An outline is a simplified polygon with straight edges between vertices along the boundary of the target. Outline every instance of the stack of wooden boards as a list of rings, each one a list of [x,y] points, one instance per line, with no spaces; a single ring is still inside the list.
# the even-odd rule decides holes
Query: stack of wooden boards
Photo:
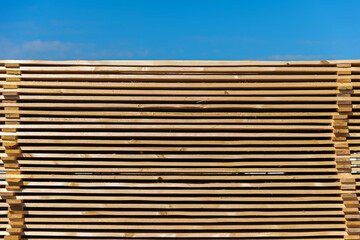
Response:
[[[359,239],[360,217],[359,213],[360,177],[360,158],[356,158],[360,148],[360,61],[315,61],[293,62],[227,61],[6,61],[0,62],[0,76],[2,97],[1,110],[1,173],[0,233],[6,240],[25,239],[32,240],[69,239],[213,239],[322,240]]]

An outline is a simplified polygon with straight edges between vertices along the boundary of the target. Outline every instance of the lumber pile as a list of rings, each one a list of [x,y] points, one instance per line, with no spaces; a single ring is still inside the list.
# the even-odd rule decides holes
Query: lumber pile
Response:
[[[321,61],[289,62],[229,61],[0,61],[1,102],[1,168],[0,234],[5,240],[106,239],[185,239],[322,240],[359,239],[360,159],[356,157],[360,150],[360,61]]]

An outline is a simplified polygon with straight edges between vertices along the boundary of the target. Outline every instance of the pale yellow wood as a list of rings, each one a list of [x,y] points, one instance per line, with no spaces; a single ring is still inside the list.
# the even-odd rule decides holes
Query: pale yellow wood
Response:
[[[163,84],[165,83],[149,82],[144,83],[140,82],[106,82],[106,85],[102,82],[75,82],[59,81],[55,82],[47,81],[21,81],[19,82],[8,82],[7,85],[11,85],[33,87],[77,87],[90,89],[93,88],[101,88],[106,89],[110,88],[135,89],[149,89],[153,88],[164,89],[221,89],[225,90],[230,89],[297,89],[295,88],[307,89],[335,88],[339,86],[360,86],[356,83],[349,84],[345,83],[342,84],[334,82],[282,82],[268,83],[270,82],[262,83],[257,82],[249,83],[212,83],[214,82],[206,83],[182,83],[180,82]],[[0,86],[6,83],[5,81],[0,81]]]
[[[283,116],[292,117],[296,116],[303,117],[307,117],[324,116],[329,117],[333,116],[338,115],[337,111],[327,112],[308,111],[296,112],[268,112],[264,111],[260,112],[247,112],[243,111],[239,112],[188,112],[181,111],[171,112],[159,112],[155,111],[151,112],[147,111],[94,111],[64,111],[58,110],[54,111],[34,110],[0,110],[1,113],[17,113],[23,116],[26,115],[48,115],[55,116],[53,115],[62,116],[81,116],[122,117],[139,117],[137,116],[146,117],[285,117]],[[356,115],[356,112],[352,114]]]
[[[203,123],[208,123],[206,124],[214,123],[219,124],[223,123],[230,124],[246,124],[244,123],[251,124],[258,123],[265,124],[275,124],[298,123],[308,123],[319,124],[321,123],[330,124],[334,121],[331,119],[318,119],[314,118],[304,119],[263,119],[239,118],[234,118],[230,119],[226,118],[164,118],[100,118],[86,118],[76,117],[74,118],[70,117],[66,118],[60,117],[21,117],[17,119],[7,119],[0,117],[0,121],[5,121],[12,122],[10,121],[23,122],[24,124],[28,124],[28,122],[34,122],[38,123],[47,122],[51,123],[58,122],[63,122],[67,124],[72,123],[98,123],[96,124],[105,123],[167,123],[180,123],[184,124]],[[314,142],[318,140],[314,140],[313,144]]]
[[[320,159],[333,158],[337,155],[333,154],[233,154],[229,155],[221,154],[122,154],[84,153],[74,154],[76,153],[24,153],[22,154],[24,157],[45,158],[71,158],[69,159],[84,158],[90,159],[92,158],[115,159],[198,159],[230,159],[234,160],[245,159],[272,159],[276,158],[281,159]]]
[[[200,233],[142,233],[135,232],[133,233],[111,232],[61,232],[57,231],[25,231],[24,234],[26,236],[33,236],[31,235],[40,236],[63,236],[92,237],[126,237],[128,236],[133,237],[146,238],[150,237],[173,238],[196,237],[194,238],[203,237],[209,237],[213,238],[216,237],[220,238],[237,237],[250,237],[248,236],[257,237],[271,237],[278,236],[283,237],[296,236],[294,237],[303,236],[342,236],[345,234],[344,231],[321,231],[299,232],[261,232],[252,232],[242,233],[234,232],[228,233],[224,232]]]
[[[28,131],[12,133],[10,132],[2,132],[1,136],[61,136],[65,136],[70,137],[70,136],[93,137],[213,137],[246,137],[250,138],[261,137],[272,137],[270,138],[279,137],[306,137],[312,138],[317,137],[319,138],[324,137],[331,137],[335,134],[328,132],[319,132],[321,133],[313,132],[305,133],[300,130],[297,132],[249,132],[251,133],[245,132],[41,132],[43,131],[35,132],[28,132]]]
[[[38,238],[27,237],[27,240],[63,240],[63,238],[58,238],[54,237],[48,238],[44,237]],[[306,240],[329,240],[329,238],[318,237],[314,238],[310,237],[311,238],[307,237]],[[344,240],[344,238],[335,237],[331,237],[331,240]],[[261,240],[267,239],[265,240],[280,240],[277,238],[271,238],[267,237]],[[78,238],[71,238],[68,237],[65,239],[70,240],[78,240]],[[304,240],[304,238],[290,238],[293,240]],[[212,240],[212,238],[200,238],[203,240]],[[195,238],[188,238],[193,240],[197,238]],[[111,238],[107,239],[105,240],[111,240]],[[130,236],[129,234],[128,236]],[[88,240],[87,238],[86,240]]]
[[[69,74],[57,73],[56,75],[43,73],[42,74],[32,73],[22,73],[21,78],[25,80],[55,80],[90,81],[95,80],[118,81],[164,81],[164,82],[168,81],[172,82],[177,81],[193,82],[200,81],[211,81],[215,82],[232,81],[232,82],[239,81],[249,81],[253,80],[272,81],[286,80],[301,81],[325,81],[336,80],[337,76],[334,74],[324,74],[320,75],[316,74],[312,74],[300,75],[302,74],[290,75],[243,75],[228,73],[220,75],[198,74],[188,74],[184,75],[180,74],[165,74],[167,75],[161,74],[95,74],[73,73]],[[5,78],[6,74],[0,74],[0,78]]]
[[[83,172],[104,173],[109,172],[116,173],[120,172],[125,173],[192,173],[196,173],[200,172],[205,173],[260,173],[269,172],[273,173],[294,172],[322,172],[326,173],[333,172],[337,172],[336,168],[313,168],[309,167],[287,168],[280,167],[276,168],[231,168],[232,167],[226,168],[217,167],[211,168],[195,168],[197,167],[189,168],[174,168],[157,167],[145,168],[147,167],[140,168],[136,167],[120,168],[113,167],[105,168],[95,167],[97,168],[85,167],[79,168],[52,167],[23,167],[20,169],[24,172],[34,171],[43,172],[76,172],[78,173]],[[4,167],[0,167],[0,171],[4,171],[6,169]]]
[[[314,97],[310,96],[304,97],[294,97],[290,96],[284,97],[267,96],[263,97],[256,97],[246,96],[248,97],[229,96],[225,97],[221,96],[188,96],[184,97],[178,96],[114,96],[97,96],[75,95],[68,96],[60,95],[26,95],[22,96],[19,96],[18,99],[27,101],[32,100],[36,101],[40,100],[49,101],[87,101],[92,102],[97,101],[110,102],[114,101],[129,102],[158,102],[162,103],[171,102],[194,102],[198,103],[209,102],[264,102],[268,103],[275,102],[311,102],[333,102],[339,100],[355,101],[359,101],[360,99],[355,97],[347,98],[342,98],[334,96],[332,97]],[[1,99],[5,99],[3,95]]]
[[[25,188],[20,191],[23,193],[49,193],[58,194],[62,193],[93,194],[134,194],[132,195],[141,194],[147,194],[151,195],[156,194],[164,195],[175,194],[209,194],[209,189],[170,189],[172,190],[164,189],[85,189],[77,188],[73,189],[53,188]],[[277,190],[269,189],[259,189],[236,190],[232,189],[216,190],[212,189],[210,194],[253,194],[257,195],[266,194],[288,194],[311,195],[341,194],[343,192],[339,189],[335,188],[330,190],[318,189],[314,190],[308,189],[293,190],[291,189],[275,189]],[[323,204],[314,204],[314,207],[319,205],[319,208],[322,208]],[[299,204],[295,204],[293,208],[299,208]],[[339,208],[344,206],[341,204],[335,204]],[[67,207],[71,207],[73,205],[65,204]],[[287,203],[282,206],[287,207]],[[145,206],[142,202],[140,205]],[[111,205],[103,205],[108,207]],[[326,205],[328,206],[323,208],[329,207],[331,205]],[[30,204],[29,206],[36,206]],[[130,205],[125,204],[126,205],[129,207]],[[46,207],[43,204],[42,207]],[[304,209],[304,206],[300,207]]]
[[[326,125],[254,125],[246,124],[238,125],[232,124],[234,125],[211,124],[213,125],[205,124],[201,125],[185,124],[174,124],[170,125],[168,124],[164,125],[160,124],[155,125],[151,124],[60,124],[62,125],[56,124],[18,124],[14,125],[8,124],[6,125],[0,124],[0,128],[32,129],[76,129],[80,130],[91,129],[101,129],[105,130],[110,129],[121,129],[132,130],[136,129],[147,130],[156,130],[163,129],[167,130],[171,129],[178,130],[231,130],[266,130],[273,129],[278,130],[278,129],[301,130],[332,130],[332,126]],[[349,128],[358,129],[353,126]]]
[[[36,228],[51,229],[88,229],[111,230],[109,229],[124,230],[130,229],[135,230],[147,230],[160,229],[164,231],[169,230],[237,230],[260,229],[285,229],[289,230],[302,229],[339,229],[347,227],[344,223],[342,224],[327,223],[325,224],[316,224],[279,224],[275,225],[271,224],[255,225],[247,225],[241,224],[232,225],[234,224],[220,225],[202,225],[198,224],[186,225],[158,225],[154,224],[150,225],[126,225],[122,224],[112,225],[103,225],[105,224],[97,225],[89,224],[85,225],[73,224],[27,224],[24,226],[28,229],[38,229]]]
[[[161,89],[155,90],[148,89],[144,90],[124,89],[126,90],[118,89],[80,89],[58,88],[35,88],[29,87],[23,88],[19,87],[18,89],[11,89],[12,92],[24,93],[41,94],[60,94],[64,95],[69,94],[79,94],[87,95],[91,94],[96,95],[123,95],[127,96],[136,95],[145,95],[143,96],[160,95],[164,96],[168,95],[203,96],[242,96],[246,95],[251,96],[262,96],[260,95],[269,96],[298,95],[320,95],[318,96],[327,95],[334,95],[338,93],[338,90],[320,90],[306,89],[296,90],[286,89],[264,90],[232,90],[234,89],[226,90],[178,90],[174,89],[168,90]],[[0,92],[8,92],[8,89],[0,88]]]
[[[149,188],[200,188],[237,188],[254,187],[258,188],[265,187],[263,188],[276,187],[332,187],[342,185],[338,182],[284,182],[276,183],[278,182],[269,183],[265,182],[259,183],[199,183],[150,183],[118,182],[114,183],[110,182],[91,182],[87,183],[79,182],[37,182],[33,181],[29,182],[25,181],[23,183],[24,186],[55,186],[78,187],[94,187],[92,188],[101,187],[126,187]],[[261,198],[258,198],[259,202]],[[262,199],[268,199],[267,197]]]
[[[168,209],[249,209],[247,208],[256,209],[272,209],[276,208],[289,209],[298,209],[300,205],[291,203],[283,204],[204,204],[206,203],[198,204],[191,203],[187,204],[181,204],[173,203],[169,204],[151,203],[142,203],[140,204],[132,203],[119,204],[109,203],[104,204],[98,203],[38,203],[24,203],[24,207],[50,208],[102,208],[113,208],[126,209],[130,208],[149,209],[157,208]],[[302,208],[310,209],[329,208],[336,208],[340,209],[345,206],[342,204],[316,204],[302,203]]]
[[[111,161],[62,161],[37,160],[18,160],[19,163],[25,166],[28,165],[39,165],[39,167],[43,167],[43,165],[58,166],[64,165],[87,166],[101,166],[107,167],[116,166],[140,166],[163,167],[241,167],[256,166],[260,167],[262,166],[266,167],[271,166],[271,167],[284,166],[296,166],[300,167],[307,166],[318,166],[335,165],[335,161],[313,161],[285,162],[286,161],[278,162],[248,162],[244,161],[232,162],[175,162],[167,162],[163,161],[159,162],[127,161],[119,161],[115,162]]]
[[[274,210],[270,211],[258,211],[254,210],[250,211],[237,211],[233,210],[229,211],[198,211],[194,210],[190,211],[173,211],[169,210],[163,211],[156,211],[152,210],[144,211],[140,211],[136,210],[132,211],[115,211],[103,211],[105,210],[97,211],[85,211],[71,210],[66,211],[62,210],[56,211],[43,210],[45,211],[37,210],[28,210],[25,212],[28,216],[35,215],[48,215],[53,216],[53,215],[76,216],[91,216],[95,217],[101,215],[127,216],[131,215],[132,216],[223,216],[230,217],[259,216],[325,216],[331,215],[338,216],[343,216],[344,214],[342,210],[329,210],[317,211],[305,209],[301,211],[296,210],[290,211],[278,211]]]
[[[312,180],[327,179],[336,180],[340,180],[341,177],[338,175],[328,175],[324,174],[318,175],[277,175],[224,175],[162,175],[155,174],[157,175],[75,175],[53,174],[50,179],[73,179],[104,180],[153,180],[157,181],[162,179],[163,180],[212,180],[210,181],[223,180],[231,181],[240,180],[299,180],[303,179]],[[4,178],[7,177],[11,178],[34,179],[49,179],[49,175],[45,173],[46,174],[0,174],[0,177]]]
[[[339,107],[335,104],[199,104],[168,104],[164,103],[160,104],[151,104],[143,103],[145,104],[127,103],[62,103],[0,103],[0,107],[11,107],[32,108],[36,107],[41,109],[46,108],[52,108],[50,109],[59,108],[80,109],[122,109],[126,110],[131,109],[158,109],[162,110],[171,109],[190,109],[194,110],[211,109],[275,109],[275,110],[282,109],[336,109]],[[357,108],[355,104],[353,108]]]
[[[108,240],[118,238],[135,239],[254,239],[271,240],[290,239],[325,240],[356,239],[358,222],[359,174],[359,141],[360,60],[280,62],[244,61],[18,61],[0,60],[1,109],[0,114],[1,136],[0,157],[0,194],[3,200],[0,204],[0,228],[4,229],[3,235],[23,233],[22,239],[33,240],[93,239]]]
[[[232,147],[142,147],[104,147],[88,146],[84,147],[64,146],[24,146],[20,148],[25,151],[61,151],[65,152],[72,151],[97,151],[104,152],[111,151],[118,152],[123,151],[127,152],[132,151],[142,151],[144,152],[151,151],[168,152],[166,151],[181,152],[190,152],[194,151],[199,152],[303,152],[330,151],[334,151],[334,147],[298,147],[295,149],[291,147]],[[350,149],[359,150],[355,146]],[[296,163],[295,161],[294,165],[301,165],[301,163]],[[313,164],[321,164],[319,161]]]
[[[245,66],[239,67],[214,67],[210,66],[204,67],[189,66],[175,67],[168,66],[164,67],[157,67],[153,66],[145,67],[135,67],[129,66],[125,67],[115,66],[38,66],[21,66],[20,68],[21,72],[27,73],[31,72],[44,73],[49,72],[62,73],[79,72],[77,73],[89,72],[93,73],[104,72],[125,72],[174,72],[178,73],[189,72],[189,73],[196,72],[205,72],[220,73],[218,72],[235,73],[270,72],[278,72],[282,73],[295,72],[308,72],[333,73],[337,72],[337,67],[293,67],[289,66],[283,67],[269,67],[265,66],[259,67],[249,67]]]
[[[241,223],[256,222],[311,222],[319,222],[323,221],[326,222],[343,221],[343,218],[339,217],[297,217],[279,218],[277,217],[264,219],[262,218],[242,218],[238,217],[232,218],[175,218],[158,218],[154,217],[150,218],[140,218],[142,219],[127,217],[129,218],[119,218],[121,217],[113,218],[108,217],[104,218],[45,218],[25,217],[25,221],[30,223],[37,222],[70,222],[74,223],[79,222],[88,222],[92,223],[96,222],[100,223],[104,222],[109,223],[120,223],[124,222],[129,223],[157,223],[161,222],[166,223],[166,222],[177,223],[218,223],[237,222]]]
[[[129,196],[125,197],[111,196],[96,196],[92,195],[88,196],[77,196],[75,192],[73,195],[47,195],[35,196],[29,195],[21,196],[17,196],[18,199],[27,200],[52,200],[50,201],[59,200],[79,200],[83,201],[87,200],[94,201],[131,201],[129,200],[138,201],[171,201],[175,200],[179,201],[202,202],[204,201],[209,202],[213,201],[230,202],[236,201],[255,202],[261,201],[268,202],[275,202],[279,201],[288,202],[321,202],[325,201],[332,202],[337,202],[342,201],[342,197],[327,197],[321,196],[311,197],[307,196],[299,197],[288,197],[284,196],[280,197],[232,197],[228,196],[212,197],[203,197],[199,196],[193,197],[194,196],[188,197],[178,196],[176,195],[169,197],[161,195],[156,197],[146,196]],[[93,222],[94,221],[103,221],[102,218],[94,218]],[[169,219],[158,219],[158,221],[163,221],[165,222]],[[340,217],[337,221],[344,221]],[[257,219],[259,221],[265,221],[262,219]],[[57,222],[57,218],[52,220]],[[138,221],[138,219],[134,218],[134,221]],[[267,219],[267,221],[271,221],[272,219]],[[69,218],[68,221],[72,221]],[[192,219],[195,221],[197,219]],[[231,219],[228,221],[232,221]]]
[[[243,145],[310,145],[317,146],[333,144],[331,140],[274,140],[229,140],[225,141],[209,140],[149,140],[134,140],[136,139],[128,140],[121,140],[111,139],[107,140],[87,139],[46,139],[32,138],[30,139],[18,139],[18,143],[36,143],[59,144],[111,144],[115,145],[119,144],[130,145],[135,145],[139,144],[144,145],[177,145],[181,146],[186,145],[220,145],[224,146]],[[274,150],[278,149],[278,146],[276,149],[272,148]]]

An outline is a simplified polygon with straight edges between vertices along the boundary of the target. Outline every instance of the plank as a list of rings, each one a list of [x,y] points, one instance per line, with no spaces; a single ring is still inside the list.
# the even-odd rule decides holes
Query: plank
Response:
[[[66,211],[62,210],[56,211],[50,211],[46,210],[42,211],[38,210],[27,210],[23,213],[30,215],[42,215],[49,216],[47,215],[80,216],[96,216],[101,215],[108,216],[106,215],[121,216],[225,216],[230,217],[242,216],[240,217],[249,216],[313,216],[326,216],[330,215],[337,216],[343,216],[343,212],[340,210],[329,210],[317,211],[305,209],[301,211],[292,210],[294,211],[238,211],[234,210],[230,211],[170,211],[156,211],[152,210],[146,211],[105,211],[82,211],[70,210]]]
[[[307,197],[285,197],[287,196],[277,197],[234,197],[229,196],[211,197],[208,196],[204,197],[186,197],[175,195],[169,197],[161,195],[156,197],[146,196],[129,196],[125,197],[113,196],[96,196],[92,195],[88,196],[68,195],[44,195],[38,196],[27,195],[23,196],[17,196],[18,199],[27,200],[36,200],[41,201],[52,200],[67,200],[84,201],[88,200],[93,201],[156,201],[169,201],[167,202],[177,201],[204,202],[202,201],[211,202],[213,201],[230,202],[238,201],[255,202],[261,201],[266,202],[274,202],[278,201],[285,202],[320,202],[327,201],[331,202],[342,201],[342,197],[336,197],[332,196],[328,197],[321,196],[311,197],[305,196]],[[172,220],[167,218],[165,219],[154,219],[154,221],[160,221],[166,222]],[[94,218],[93,222],[100,221],[104,221],[100,218]],[[343,221],[343,218],[335,218],[339,221]],[[135,216],[134,221],[140,221]],[[197,219],[192,219],[194,220],[189,222],[197,221]],[[265,221],[262,219],[258,219],[258,221]],[[229,219],[229,221],[236,221],[236,219],[233,220]],[[277,220],[270,219],[275,222]],[[202,221],[198,220],[198,221],[203,222],[207,221]],[[68,221],[71,221],[71,217]],[[208,221],[212,221],[209,218]],[[57,221],[56,219],[52,221]]]
[[[112,130],[120,129],[133,130],[135,129],[148,130],[211,130],[266,130],[273,129],[278,130],[278,129],[301,130],[332,130],[332,126],[326,125],[263,125],[241,124],[242,125],[234,124],[230,125],[214,124],[206,124],[200,125],[196,124],[159,124],[155,125],[151,124],[60,124],[31,124],[13,125],[9,124],[5,125],[0,123],[1,128],[31,129],[75,129],[80,130],[91,129]],[[355,129],[353,125],[348,127]]]
[[[50,72],[57,73],[72,72],[76,72],[80,73],[87,72],[95,73],[100,72],[107,72],[111,73],[116,72],[172,72],[180,73],[187,72],[203,72],[220,73],[224,72],[229,73],[235,72],[242,73],[248,73],[277,72],[284,73],[293,72],[308,72],[312,73],[316,72],[323,73],[337,73],[337,67],[289,67],[291,66],[283,67],[268,67],[264,66],[260,67],[244,67],[214,67],[210,66],[206,67],[189,66],[175,67],[168,66],[164,67],[160,67],[150,66],[146,67],[120,66],[64,66],[21,66],[20,68],[21,72],[27,73],[32,72],[43,73]]]
[[[222,75],[196,74],[157,74],[93,74],[95,73],[88,74],[78,73],[67,74],[59,73],[55,75],[43,73],[42,74],[32,73],[21,73],[21,79],[26,80],[61,80],[84,81],[100,80],[115,81],[133,81],[137,80],[146,81],[171,81],[169,82],[178,81],[217,81],[221,82],[224,81],[236,81],[245,80],[249,81],[253,80],[272,81],[294,80],[295,81],[305,81],[336,80],[337,76],[333,74],[324,74],[320,75],[316,74],[296,75],[292,74],[286,75],[243,75],[227,73]],[[0,74],[0,78],[5,78],[7,74]]]
[[[230,159],[234,160],[247,159],[308,159],[330,159],[335,157],[335,154],[233,154],[229,155],[225,154],[114,154],[92,153],[52,153],[22,153],[22,157],[33,158],[31,157],[40,158],[68,158],[73,159],[80,158],[93,159],[91,158],[114,159],[198,159],[200,162],[200,159]]]
[[[26,95],[24,96],[19,96],[17,99],[31,101],[29,100],[38,101],[40,100],[45,101],[87,101],[92,102],[96,101],[107,102],[119,101],[124,102],[161,102],[159,103],[168,102],[213,102],[291,102],[333,102],[345,99],[338,97],[334,96],[328,97],[329,96],[319,97],[308,96],[304,97],[293,97],[289,96],[283,97],[268,96],[262,97],[249,97],[228,96],[224,97],[220,96],[184,96],[186,97],[178,96],[103,96],[81,95],[73,95],[69,96],[59,95]],[[352,101],[359,101],[360,98],[353,97],[351,98],[347,98],[344,100]],[[4,99],[4,96],[1,97]]]
[[[194,203],[186,204],[168,204],[146,203],[137,204],[135,203],[118,204],[110,203],[105,204],[95,203],[32,203],[24,203],[24,207],[49,208],[112,208],[119,208],[126,209],[130,208],[149,209],[159,208],[164,209],[284,209],[296,209],[300,208],[299,204],[289,204],[291,203],[283,204],[203,204],[192,204]],[[342,208],[345,206],[342,204],[315,204],[303,203],[301,208],[311,209],[316,208],[314,209],[322,208],[326,209],[331,208]]]
[[[307,137],[311,138],[318,137],[318,138],[325,137],[332,137],[334,133],[326,132],[322,132],[318,133],[314,132],[305,133],[300,131],[298,132],[233,132],[74,132],[50,132],[36,131],[32,132],[28,131],[20,132],[20,131],[15,133],[7,132],[2,132],[0,136],[50,136],[65,136],[70,137],[70,136],[93,137],[170,137],[222,137],[245,137],[249,138],[264,137],[268,137],[272,138],[277,137],[291,138],[300,137],[298,138]],[[357,136],[354,132],[352,135]]]
[[[257,187],[261,188],[262,187],[266,188],[273,187],[289,187],[287,186],[296,187],[336,187],[342,185],[338,182],[274,182],[266,183],[268,182],[254,183],[151,183],[117,182],[59,182],[61,181],[53,182],[46,182],[24,181],[23,184],[25,186],[55,186],[78,187],[94,187],[92,188],[101,187],[121,187],[154,188],[218,188],[232,188]],[[255,198],[259,201],[262,198]]]
[[[117,103],[84,103],[80,104],[76,103],[52,103],[0,103],[0,107],[10,107],[33,108],[48,108],[52,109],[57,108],[81,109],[125,109],[163,109],[161,110],[170,109],[191,109],[195,110],[204,109],[276,109],[274,110],[283,109],[336,109],[339,107],[335,104],[271,104],[168,104],[164,103],[160,104],[149,104]]]
[[[297,236],[330,236],[328,235],[337,236],[343,236],[345,231],[322,231],[300,232],[262,232],[255,232],[239,233],[235,232],[229,233],[220,232],[204,233],[147,233],[131,233],[109,232],[74,232],[36,231],[25,231],[24,234],[26,236],[61,236],[94,237],[130,237],[132,238],[137,237],[142,238],[157,237],[168,238],[201,237],[216,237],[220,238],[229,237],[271,237],[278,236],[282,237]]]
[[[309,167],[287,168],[280,167],[270,168],[239,168],[241,167],[235,168],[230,167],[224,168],[219,167],[209,168],[202,168],[198,167],[188,168],[179,168],[149,167],[145,167],[141,168],[137,167],[132,167],[122,168],[116,167],[102,168],[98,167],[94,168],[88,167],[80,167],[76,168],[64,167],[23,167],[20,169],[24,172],[34,171],[37,172],[75,172],[79,173],[83,172],[104,173],[110,172],[115,173],[123,172],[121,173],[196,173],[200,172],[205,173],[252,173],[261,172],[259,173],[268,172],[278,173],[289,172],[310,172],[308,171],[317,172],[327,173],[334,172],[338,171],[334,168],[313,168]],[[0,171],[5,171],[5,167],[0,167]]]
[[[122,140],[111,139],[107,140],[89,139],[48,139],[32,138],[30,139],[18,139],[18,143],[22,143],[55,144],[83,144],[90,145],[95,144],[122,145],[177,145],[181,146],[186,145],[213,145],[232,146],[236,145],[240,146],[245,145],[312,145],[317,146],[334,144],[331,140],[270,140],[228,140],[224,141],[210,140],[151,140],[140,139]]]
[[[143,90],[139,89],[92,89],[56,88],[46,88],[25,87],[21,87],[21,86],[16,89],[7,90],[9,89],[0,88],[0,92],[5,92],[9,91],[21,93],[32,94],[51,94],[62,95],[71,94],[86,95],[91,94],[95,96],[98,95],[124,95],[128,96],[137,95],[142,95],[146,96],[153,95],[171,96],[175,95],[196,96],[261,96],[278,96],[289,95],[287,96],[298,95],[336,95],[338,92],[338,90],[333,90],[323,89],[319,90],[307,89],[292,90],[286,89],[278,89],[270,90],[262,89],[261,91],[257,90],[234,90],[230,89],[224,90],[204,90],[200,89],[198,90],[194,89],[184,90],[171,89],[171,90],[158,89],[154,90],[150,89]]]
[[[344,228],[347,225],[343,224],[332,224],[326,223],[328,224],[281,224],[273,225],[269,224],[257,225],[242,225],[238,224],[234,225],[198,225],[194,224],[190,225],[158,225],[154,224],[150,225],[126,225],[122,224],[112,225],[106,225],[104,224],[100,225],[86,224],[88,225],[72,224],[25,224],[25,229],[35,229],[39,228],[46,229],[86,229],[96,229],[101,230],[105,229],[128,230],[128,229],[135,230],[145,230],[162,229],[163,231],[170,230],[237,230],[262,229],[288,229],[292,230],[299,229],[332,229],[332,230]]]
[[[4,178],[6,177],[11,178],[34,179],[78,179],[101,180],[152,180],[158,181],[159,179],[166,180],[187,180],[226,181],[253,180],[299,180],[303,179],[312,180],[321,180],[327,179],[334,180],[340,180],[340,176],[336,175],[337,174],[331,175],[324,174],[318,175],[297,175],[242,175],[179,175],[98,175],[94,174],[90,175],[83,175],[79,174],[75,175],[63,174],[52,174],[49,178],[49,174],[23,174],[0,174],[0,177]]]
[[[266,111],[258,112],[247,112],[243,111],[239,112],[191,112],[178,111],[174,112],[150,111],[85,111],[62,111],[58,110],[54,111],[34,110],[1,110],[1,113],[7,114],[16,113],[23,115],[45,115],[52,116],[56,115],[63,116],[81,116],[122,117],[147,117],[212,117],[285,117],[283,116],[291,117],[295,116],[304,117],[321,117],[319,116],[328,117],[338,115],[337,111],[329,112],[322,111],[320,112],[312,111],[298,112],[264,112]]]
[[[279,162],[246,162],[242,161],[236,162],[178,162],[180,161],[172,162],[167,162],[163,161],[159,162],[127,161],[119,161],[115,162],[111,161],[59,161],[37,160],[18,160],[19,163],[25,165],[39,165],[39,167],[43,167],[43,165],[49,165],[56,166],[65,165],[69,166],[73,165],[80,166],[138,166],[164,167],[175,167],[179,166],[184,167],[241,167],[254,166],[293,166],[315,166],[336,165],[335,161],[307,161],[287,162],[283,161]]]
[[[75,82],[59,81],[55,82],[47,81],[30,81],[10,82],[0,81],[0,85],[14,85],[22,87],[68,87],[87,88],[85,89],[97,88],[108,89],[106,88],[139,89],[212,89],[285,89],[297,89],[295,88],[307,89],[336,88],[338,85],[343,86],[349,86],[349,84],[339,84],[335,82],[300,82],[262,83],[255,82],[251,83],[246,82],[244,83],[212,83],[214,82],[206,83],[183,83],[179,82],[173,83],[171,82],[166,84],[154,82],[106,82],[106,85],[102,82]],[[352,83],[353,86],[360,86],[355,83]]]
[[[89,222],[93,223],[95,222],[102,223],[100,222],[115,223],[137,223],[140,221],[146,223],[168,223],[166,222],[175,223],[220,223],[237,222],[241,223],[258,222],[322,222],[320,221],[329,222],[340,222],[344,219],[340,217],[324,218],[326,217],[299,217],[277,218],[248,218],[250,217],[242,218],[238,217],[224,218],[169,218],[154,218],[156,217],[148,218],[141,218],[141,220],[134,218],[113,218],[107,217],[102,219],[96,218],[48,218],[40,217],[42,218],[29,217],[25,217],[25,221],[30,223],[35,222],[69,222],[73,223],[80,222]]]
[[[12,119],[12,121],[28,123],[31,122],[32,124],[45,122],[48,123],[58,122],[71,123],[98,123],[96,124],[105,123],[180,123],[185,124],[202,123],[206,123],[208,124],[213,123],[222,124],[220,123],[233,124],[237,124],[244,123],[251,124],[255,123],[268,124],[272,123],[273,124],[298,123],[331,124],[333,120],[331,119],[319,119],[315,118],[303,119],[263,119],[241,118],[234,118],[230,119],[224,118],[164,118],[100,118],[93,118],[69,117],[65,118],[57,117],[21,117],[17,119]],[[0,118],[0,121],[5,121],[11,122],[11,119]],[[17,124],[17,129],[19,126]]]

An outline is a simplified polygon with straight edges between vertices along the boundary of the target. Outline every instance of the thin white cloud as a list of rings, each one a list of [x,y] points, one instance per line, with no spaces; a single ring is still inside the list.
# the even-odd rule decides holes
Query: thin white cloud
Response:
[[[276,61],[291,60],[320,60],[328,58],[333,58],[336,56],[331,56],[313,55],[294,54],[288,54],[286,55],[273,55],[262,58],[257,59],[260,60],[272,60]]]
[[[81,47],[82,45],[83,44],[71,43],[69,42],[65,43],[58,41],[51,41],[33,40],[35,41],[26,42],[22,43],[21,47],[23,48],[21,49],[27,52],[44,52],[53,51],[64,52],[72,50],[77,47]]]
[[[343,39],[339,40],[300,40],[296,41],[300,44],[305,45],[323,45],[321,46],[328,45],[336,45],[355,44],[359,44],[360,42],[360,40],[358,39],[352,39],[346,40]]]
[[[137,50],[136,53],[141,56],[145,56],[144,57],[149,55],[149,50]]]
[[[124,46],[119,45],[110,49],[99,50],[94,44],[88,44],[69,42],[62,42],[57,40],[49,41],[39,40],[28,41],[17,43],[5,38],[0,38],[0,59],[36,59],[51,60],[74,59],[132,59],[138,57],[145,57],[149,55],[149,50],[143,49],[124,49]]]
[[[114,57],[115,55],[115,57],[124,58],[122,57],[128,58],[132,58],[134,56],[134,52],[129,50],[114,50],[114,52],[109,54],[108,56],[110,57]]]
[[[186,36],[182,38],[184,39],[182,40],[187,40],[199,42],[204,43],[204,42],[211,43],[240,43],[238,42],[245,43],[256,43],[263,42],[262,40],[257,38],[251,37],[234,36],[232,37],[212,36]]]
[[[53,41],[47,41],[39,40],[27,41],[20,43],[16,43],[5,38],[0,38],[0,58],[5,59],[59,59],[71,57],[75,57],[85,49],[83,48],[88,48],[89,46],[84,44],[67,42]]]

